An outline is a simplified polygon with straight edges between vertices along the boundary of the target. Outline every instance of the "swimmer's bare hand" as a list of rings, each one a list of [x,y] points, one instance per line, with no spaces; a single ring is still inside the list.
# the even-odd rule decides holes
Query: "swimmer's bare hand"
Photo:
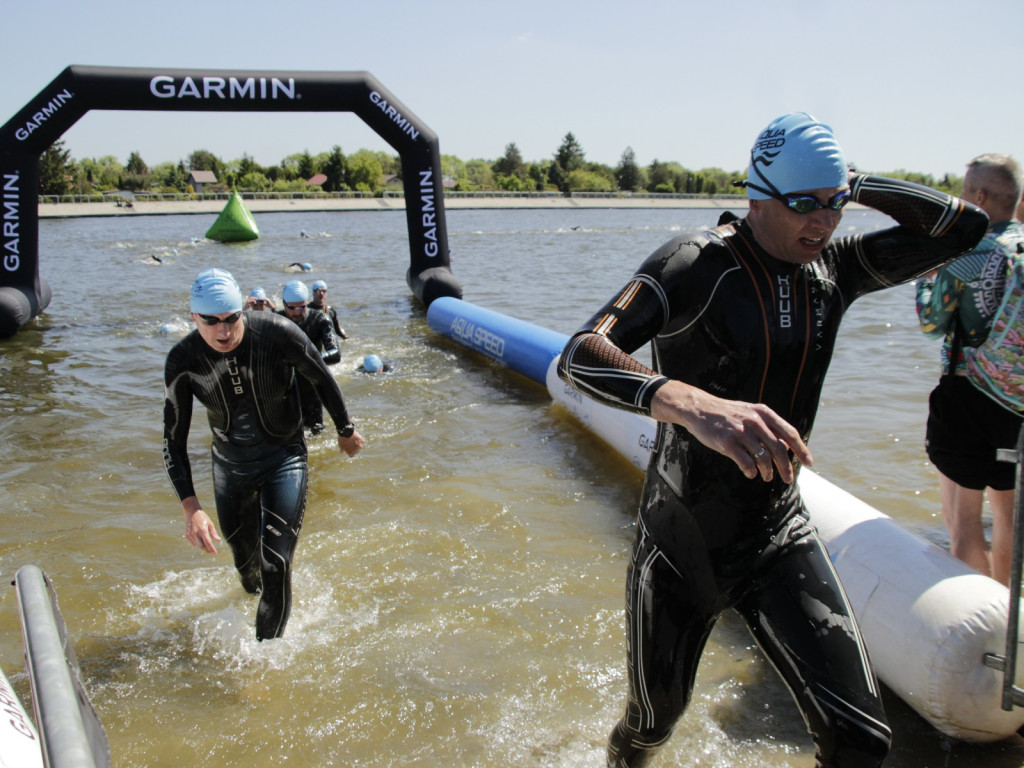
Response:
[[[221,540],[212,521],[198,503],[195,497],[190,497],[182,502],[182,507],[185,517],[185,536],[189,543],[202,549],[207,553],[216,554],[215,542],[220,542]]]
[[[734,461],[747,478],[753,479],[759,476],[766,482],[772,479],[777,468],[782,480],[789,485],[795,480],[795,474],[789,453],[802,465],[813,465],[813,457],[796,429],[766,405],[723,399],[679,381],[670,381],[659,389],[652,402],[651,414],[656,420],[682,425],[705,445]]]
[[[353,457],[357,455],[365,444],[364,439],[358,431],[354,431],[350,437],[346,438],[339,435],[338,440],[339,449],[349,457]]]

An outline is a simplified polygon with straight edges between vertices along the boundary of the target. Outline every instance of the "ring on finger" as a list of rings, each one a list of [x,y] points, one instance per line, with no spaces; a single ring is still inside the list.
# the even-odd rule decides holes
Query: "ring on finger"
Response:
[[[767,452],[767,449],[763,444],[760,448],[753,456],[755,459],[760,458]]]

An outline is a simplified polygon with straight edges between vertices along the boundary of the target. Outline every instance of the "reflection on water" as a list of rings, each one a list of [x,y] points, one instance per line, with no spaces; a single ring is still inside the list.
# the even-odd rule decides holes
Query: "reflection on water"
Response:
[[[539,387],[432,334],[404,282],[408,253],[403,213],[263,214],[259,241],[227,245],[199,240],[213,215],[42,221],[40,270],[55,294],[46,315],[0,348],[0,427],[5,461],[0,469],[0,569],[8,586],[19,565],[35,563],[51,577],[117,766],[246,765],[483,766],[591,766],[603,764],[604,741],[625,698],[622,590],[641,475],[573,422]],[[341,459],[326,437],[310,443],[311,498],[296,558],[293,613],[285,639],[259,645],[253,638],[255,599],[241,592],[226,550],[211,558],[188,546],[160,454],[163,360],[169,347],[187,330],[187,293],[194,274],[210,265],[229,268],[245,290],[260,284],[278,298],[292,261],[313,263],[308,279],[325,279],[350,338],[335,372],[368,447],[356,460]],[[811,444],[821,473],[936,541],[944,542],[936,485],[921,448],[926,395],[937,375],[937,348],[916,330],[912,289],[905,287],[859,301],[847,317]],[[624,283],[641,259],[674,233],[715,223],[712,211],[449,211],[453,266],[469,301],[568,334]],[[814,753],[796,708],[738,621],[726,617],[712,635],[690,710],[658,764],[686,766],[812,766]],[[898,742],[887,766],[1019,766],[1024,750],[1015,742],[986,746],[949,744],[893,697],[888,703]],[[0,663],[28,701],[17,608],[9,585],[0,602]],[[190,449],[201,499],[212,505],[205,414],[197,408]],[[371,378],[355,370],[369,351],[396,362],[393,374]],[[878,215],[851,211],[843,222],[853,229],[880,226]],[[299,239],[300,230],[331,235]]]

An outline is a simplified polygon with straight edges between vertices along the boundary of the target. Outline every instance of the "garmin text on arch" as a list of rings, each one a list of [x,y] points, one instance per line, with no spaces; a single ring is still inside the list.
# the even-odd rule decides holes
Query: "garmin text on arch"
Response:
[[[75,96],[69,90],[65,89],[58,93],[27,121],[23,127],[19,127],[15,132],[15,137],[20,141],[24,141],[47,120],[67,102]]]
[[[275,100],[282,98],[293,100],[301,98],[301,94],[296,93],[294,78],[281,79],[274,77],[250,77],[241,80],[235,77],[208,76],[197,79],[187,76],[179,81],[168,75],[159,75],[150,79],[150,92],[158,98],[187,98],[205,100],[213,99],[230,100]]]

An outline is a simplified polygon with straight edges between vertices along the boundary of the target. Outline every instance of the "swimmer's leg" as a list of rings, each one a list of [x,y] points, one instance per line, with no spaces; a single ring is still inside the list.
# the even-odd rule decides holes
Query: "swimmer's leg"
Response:
[[[244,589],[252,595],[261,591],[260,515],[260,500],[255,482],[231,468],[230,464],[215,459],[213,465],[213,479],[218,519],[222,533],[232,552],[235,566]]]
[[[304,447],[300,454],[291,455],[269,474],[262,486],[260,497],[262,504],[262,567],[261,574],[263,590],[257,613],[256,634],[258,640],[277,638],[283,635],[291,607],[291,563],[304,515],[307,493],[307,463]]]
[[[712,607],[716,604],[714,585],[709,579],[700,533],[693,524],[692,550],[682,553],[684,561],[693,555],[681,570],[650,538],[641,520],[638,524],[626,586],[626,610],[629,695],[625,714],[612,731],[608,741],[607,759],[609,768],[637,768],[644,765],[668,738],[689,702],[700,657],[718,614]],[[683,510],[679,510],[681,517],[693,521]]]
[[[744,616],[757,643],[784,679],[804,717],[817,747],[817,765],[823,768],[881,766],[892,741],[876,681],[857,623],[827,554],[814,531],[805,526],[758,577],[753,588],[735,607]]]

